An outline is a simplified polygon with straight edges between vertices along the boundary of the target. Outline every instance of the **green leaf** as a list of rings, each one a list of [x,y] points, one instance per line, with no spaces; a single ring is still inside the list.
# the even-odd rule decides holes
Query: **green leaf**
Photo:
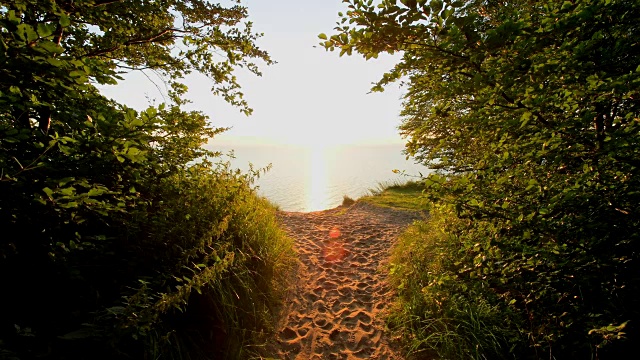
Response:
[[[70,201],[72,202],[62,203],[59,205],[63,208],[74,208],[78,207],[78,203],[75,201]]]
[[[41,49],[49,53],[56,54],[60,54],[64,52],[64,49],[60,46],[51,41],[46,40],[38,42],[36,47],[37,49]],[[62,62],[58,60],[57,63],[49,60],[57,60],[55,59],[47,59],[47,61],[51,64],[55,66],[61,66],[59,65],[54,65],[55,64],[62,64]]]
[[[60,67],[64,65],[66,63],[56,58],[52,58],[50,57],[45,60],[49,63],[49,64],[56,67]]]
[[[53,194],[53,190],[49,189],[51,188],[45,187],[43,190],[44,193],[50,198],[51,198]]]
[[[68,15],[64,14],[63,14],[60,16],[59,23],[62,27],[67,27],[71,25],[71,21]]]
[[[67,187],[59,190],[59,191],[62,195],[69,196],[74,195],[76,189],[73,187]]]
[[[70,182],[75,180],[75,178],[73,177],[66,177],[58,181],[58,186],[62,186],[61,187],[66,185]]]
[[[17,25],[21,23],[21,18],[17,16],[16,15],[16,11],[14,10],[9,10],[7,13],[7,19],[12,23],[15,25]]]
[[[33,42],[39,38],[39,37],[35,29],[31,26],[27,24],[22,24],[18,26],[22,28],[23,28],[26,35],[26,41],[30,43]]]
[[[430,6],[432,10],[435,14],[437,14],[442,10],[443,6],[443,2],[440,0],[433,0],[430,2]]]
[[[16,30],[14,33],[18,38],[24,42],[26,39],[25,32],[26,32],[25,28],[29,25],[23,24],[19,24],[18,26],[17,24]]]
[[[52,24],[41,23],[37,23],[37,32],[40,37],[45,38],[51,36],[54,32],[56,28],[56,26]]]
[[[86,72],[77,70],[74,70],[69,73],[69,75],[70,77],[75,78],[82,77],[86,76]]]
[[[87,194],[89,197],[102,195],[105,191],[103,189],[93,188],[92,189],[91,188]]]
[[[532,117],[532,113],[529,111],[525,111],[521,117],[521,124],[520,128],[523,128],[529,122]]]
[[[323,40],[327,40],[327,35],[323,33],[322,33],[318,35],[318,38]]]

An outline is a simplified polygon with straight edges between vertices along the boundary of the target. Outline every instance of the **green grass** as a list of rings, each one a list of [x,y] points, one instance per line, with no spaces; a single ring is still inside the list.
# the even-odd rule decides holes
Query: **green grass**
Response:
[[[184,298],[185,303],[184,312],[174,313],[171,320],[181,326],[171,329],[163,329],[165,333],[172,331],[177,335],[163,342],[162,336],[154,340],[159,343],[158,354],[174,353],[167,358],[180,358],[203,359],[217,357],[232,359],[258,358],[268,351],[265,347],[274,332],[280,305],[289,284],[289,275],[294,266],[296,259],[292,239],[286,236],[276,220],[276,206],[250,189],[244,177],[236,175],[227,177],[223,170],[223,176],[205,175],[194,179],[200,181],[181,184],[182,193],[181,200],[191,200],[191,219],[202,219],[200,226],[195,226],[192,231],[205,228],[212,230],[202,235],[203,240],[215,238],[209,245],[223,258],[212,265],[224,264],[225,257],[232,260],[201,286],[200,291],[194,292]],[[172,349],[175,344],[180,344],[184,350]],[[178,226],[178,230],[184,230],[187,226]],[[217,214],[223,211],[224,217]],[[177,224],[178,219],[170,223]]]
[[[402,234],[393,249],[389,267],[390,283],[397,291],[397,297],[393,300],[392,310],[387,321],[390,328],[403,339],[404,348],[407,353],[418,358],[469,359],[477,360],[509,358],[510,347],[520,346],[517,337],[517,326],[510,322],[510,310],[495,305],[495,300],[471,283],[468,278],[460,275],[458,259],[461,250],[458,238],[446,229],[461,222],[452,210],[435,206],[430,212],[429,220],[415,222]]]
[[[66,256],[76,274],[74,279],[61,272],[51,282],[66,290],[59,295],[59,303],[76,301],[77,306],[59,309],[46,302],[41,307],[47,310],[37,329],[43,328],[54,319],[63,318],[64,331],[54,341],[44,337],[35,340],[53,343],[60,348],[46,359],[166,359],[171,360],[246,359],[259,358],[268,352],[267,345],[275,332],[281,306],[297,260],[292,241],[278,224],[275,206],[259,196],[251,186],[252,178],[231,169],[227,163],[216,166],[198,164],[157,181],[153,194],[162,200],[145,208],[141,205],[120,218],[112,219],[111,227],[121,231],[95,245],[96,250],[77,251]],[[9,349],[21,356],[20,342]],[[26,306],[18,310],[25,313],[34,310]],[[0,355],[7,343],[0,340]],[[43,266],[50,274],[55,271]]]
[[[356,200],[346,195],[344,195],[343,198],[342,206],[350,206],[357,202],[356,201]]]
[[[424,185],[420,182],[411,181],[406,183],[380,183],[376,189],[369,190],[371,194],[360,198],[359,201],[379,206],[399,209],[416,210],[422,210],[426,209],[426,199],[422,196],[422,192]]]

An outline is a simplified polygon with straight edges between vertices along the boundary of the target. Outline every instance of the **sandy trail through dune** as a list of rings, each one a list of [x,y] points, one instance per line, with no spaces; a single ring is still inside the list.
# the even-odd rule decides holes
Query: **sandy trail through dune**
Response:
[[[280,212],[280,221],[287,231],[295,240],[301,263],[297,276],[297,285],[292,291],[285,307],[286,312],[276,340],[276,356],[281,359],[402,359],[385,332],[383,316],[393,294],[380,268],[388,259],[391,246],[401,231],[420,215],[414,212],[382,208],[362,203],[357,203],[349,208],[341,207],[326,211],[307,213]]]

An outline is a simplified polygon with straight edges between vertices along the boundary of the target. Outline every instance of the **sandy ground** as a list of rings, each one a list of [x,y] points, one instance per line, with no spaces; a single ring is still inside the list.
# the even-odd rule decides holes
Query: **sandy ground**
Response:
[[[295,240],[301,263],[296,275],[297,285],[292,289],[284,310],[283,320],[275,344],[276,357],[280,359],[402,359],[396,344],[385,330],[384,317],[393,295],[392,289],[387,285],[383,268],[388,259],[390,248],[402,230],[415,219],[420,218],[418,213],[377,207],[361,202],[347,208],[343,207],[319,212],[303,213],[281,212],[279,218],[285,229]]]

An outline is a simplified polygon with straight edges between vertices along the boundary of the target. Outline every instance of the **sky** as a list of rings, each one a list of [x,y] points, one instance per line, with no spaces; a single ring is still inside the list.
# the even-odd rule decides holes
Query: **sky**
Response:
[[[212,141],[220,144],[271,144],[315,146],[357,144],[404,143],[398,133],[401,90],[396,84],[382,93],[369,93],[372,83],[378,80],[384,72],[392,68],[398,58],[387,55],[366,61],[359,55],[339,57],[339,52],[330,52],[319,46],[318,33],[331,34],[339,19],[338,12],[345,10],[345,5],[339,0],[243,0],[242,4],[246,6],[255,31],[264,35],[257,43],[278,63],[270,66],[261,65],[262,77],[240,72],[238,77],[247,101],[254,112],[249,118],[235,108],[210,94],[211,80],[199,75],[191,75],[185,80],[189,90],[187,98],[193,102],[187,106],[187,110],[198,110],[207,114],[215,127],[232,127]],[[137,109],[144,109],[152,101],[163,102],[163,82],[153,74],[136,73],[128,74],[120,85],[100,88],[105,95]]]

